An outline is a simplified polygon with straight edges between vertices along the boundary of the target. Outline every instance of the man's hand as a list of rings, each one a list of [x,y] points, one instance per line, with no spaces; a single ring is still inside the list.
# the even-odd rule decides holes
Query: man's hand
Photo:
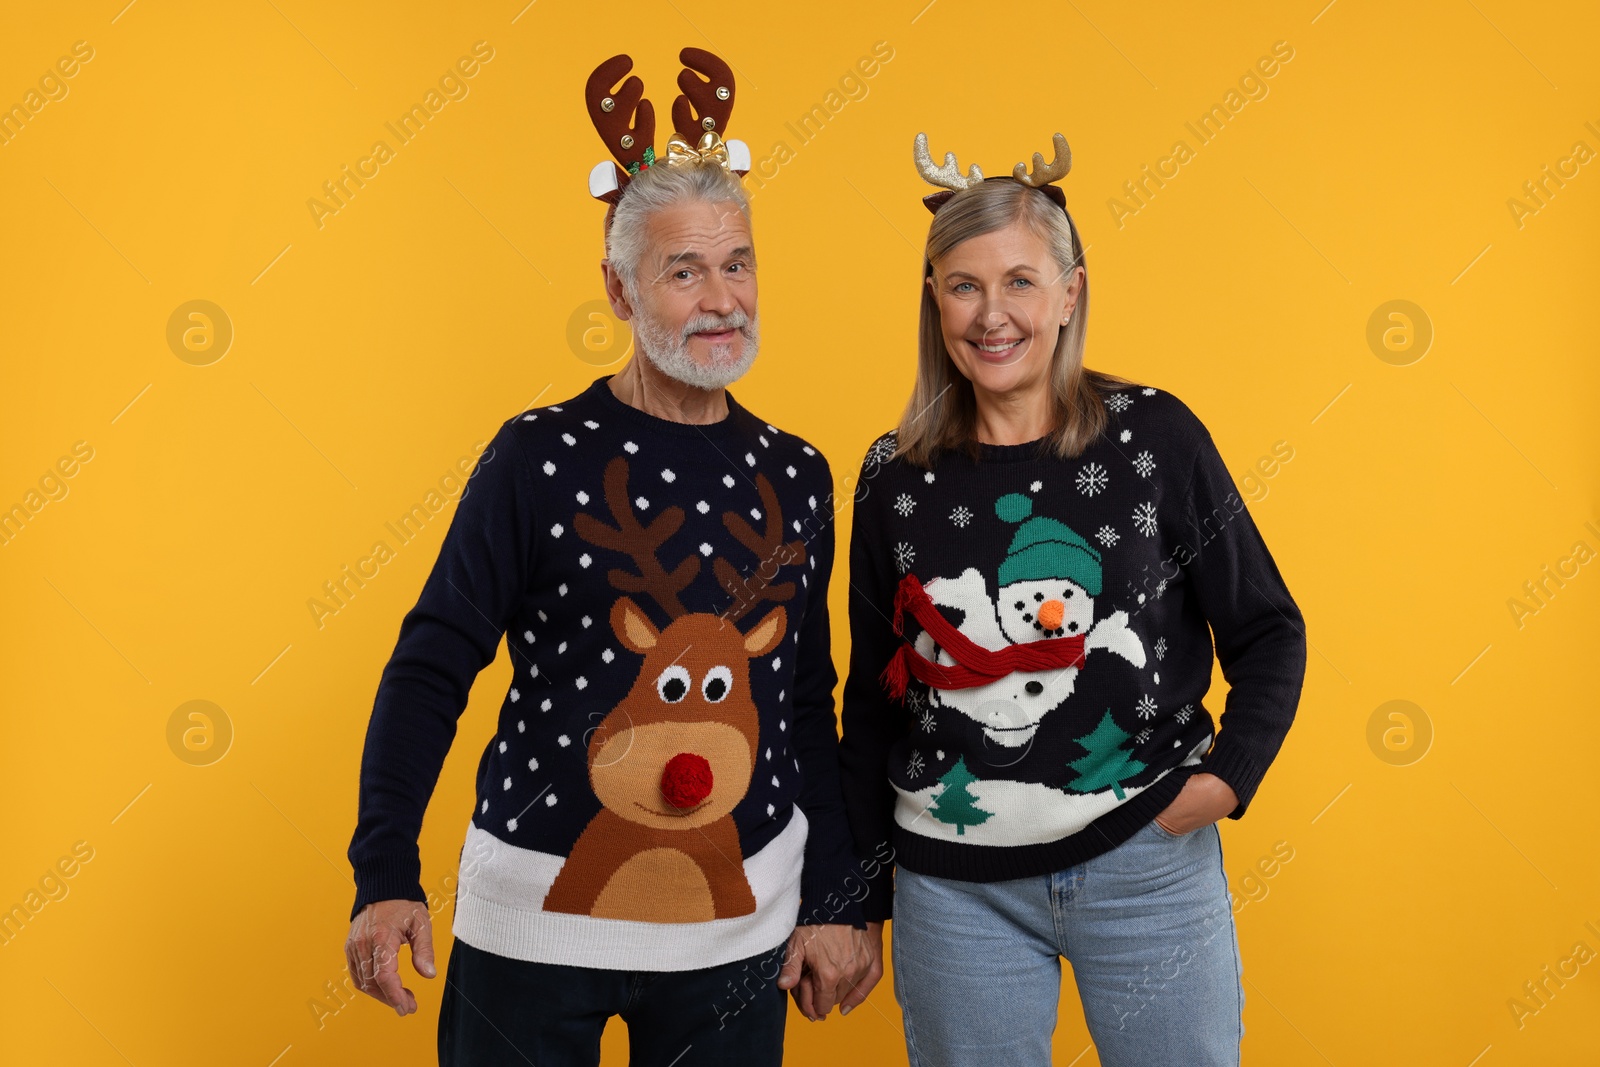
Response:
[[[399,976],[399,946],[404,943],[410,944],[413,967],[425,978],[436,977],[430,914],[424,902],[409,900],[388,900],[369,904],[354,918],[345,947],[348,970],[360,990],[396,1009],[399,1015],[404,1016],[417,1011],[417,1001],[411,990],[402,986]]]
[[[1177,797],[1164,809],[1155,816],[1155,822],[1173,834],[1184,834],[1229,815],[1238,805],[1238,799],[1233,789],[1222,779],[1208,772],[1196,772],[1186,780]]]
[[[791,936],[778,982],[779,989],[790,990],[800,1011],[813,1022],[825,1019],[836,1003],[844,1016],[865,1000],[882,975],[882,922],[874,922],[864,931],[848,925],[831,924],[798,926]]]

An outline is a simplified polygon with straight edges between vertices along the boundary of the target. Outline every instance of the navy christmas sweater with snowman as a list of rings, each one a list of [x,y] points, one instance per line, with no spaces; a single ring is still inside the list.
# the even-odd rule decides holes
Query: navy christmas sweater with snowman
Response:
[[[1307,659],[1302,616],[1205,427],[1181,399],[1155,388],[1135,386],[1105,393],[1110,424],[1079,456],[1062,461],[1036,443],[980,446],[980,458],[946,450],[925,470],[896,457],[893,431],[875,440],[862,464],[850,548],[851,659],[842,702],[844,788],[858,853],[885,855],[921,875],[982,882],[1027,877],[1078,864],[1123,842],[1172,802],[1191,773],[1206,771],[1229,783],[1240,801],[1229,817],[1241,818],[1292,724]],[[893,884],[887,869],[876,876],[862,906],[867,920],[890,918]],[[1207,703],[1214,650],[1230,688],[1219,724]]]
[[[806,442],[764,423],[729,395],[727,417],[704,426],[663,420],[619,401],[603,377],[571,400],[521,413],[503,423],[471,477],[416,606],[406,616],[378,688],[362,760],[358,824],[349,851],[357,886],[353,915],[373,900],[425,898],[420,885],[417,833],[473,682],[506,638],[513,668],[494,735],[484,747],[460,862],[453,932],[469,944],[508,958],[611,969],[685,971],[749,957],[781,945],[798,922],[861,923],[859,894],[843,891],[854,863],[840,788],[827,593],[834,552],[831,473],[824,458]]]

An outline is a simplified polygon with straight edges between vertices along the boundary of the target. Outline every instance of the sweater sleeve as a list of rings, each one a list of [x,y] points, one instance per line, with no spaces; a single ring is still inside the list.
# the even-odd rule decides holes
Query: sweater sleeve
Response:
[[[1201,767],[1232,786],[1239,804],[1228,818],[1241,819],[1296,715],[1306,666],[1305,622],[1229,473],[1209,432],[1205,434],[1199,447],[1186,500],[1191,556],[1184,564],[1187,579],[1214,635],[1216,655],[1229,688],[1214,744]]]
[[[835,551],[830,474],[826,482],[831,494],[816,516],[821,524],[806,549],[817,565],[810,572],[806,614],[800,624],[794,676],[793,725],[792,741],[801,769],[802,786],[797,801],[809,824],[802,871],[800,925],[836,923],[862,927],[859,880],[850,878],[853,866],[852,839],[841,789],[838,724],[833,693],[838,679],[832,658],[828,595]]]
[[[874,516],[867,481],[874,472],[864,463],[850,539],[849,617],[851,644],[849,667],[843,694],[841,755],[845,795],[856,852],[868,874],[863,914],[866,921],[885,921],[892,917],[893,882],[892,849],[895,796],[888,774],[888,757],[893,744],[909,731],[909,711],[889,699],[878,677],[900,643],[890,621],[896,580],[883,550],[882,525]]]
[[[419,835],[425,813],[477,674],[493,660],[526,586],[533,558],[535,521],[532,473],[511,419],[501,426],[466,484],[432,570],[415,605],[401,621],[398,641],[380,678],[361,759],[357,825],[347,852],[357,887],[352,919],[369,903],[390,899],[426,900],[420,881]]]

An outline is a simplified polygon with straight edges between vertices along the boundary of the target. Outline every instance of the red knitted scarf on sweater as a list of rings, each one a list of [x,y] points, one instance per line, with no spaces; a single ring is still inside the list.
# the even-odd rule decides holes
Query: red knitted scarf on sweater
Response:
[[[892,627],[904,640],[880,675],[880,681],[894,700],[902,700],[911,675],[937,689],[963,689],[989,684],[1016,670],[1035,671],[1084,666],[1084,634],[1011,645],[997,651],[985,649],[962,634],[939,612],[915,575],[907,573],[899,584],[894,597]],[[903,618],[907,610],[935,641],[958,662],[946,667],[924,657],[903,636]]]

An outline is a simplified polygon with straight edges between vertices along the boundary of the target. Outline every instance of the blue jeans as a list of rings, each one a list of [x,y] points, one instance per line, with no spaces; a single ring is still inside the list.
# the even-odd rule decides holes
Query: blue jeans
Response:
[[[776,984],[786,946],[722,966],[679,972],[621,971],[511,960],[476,948],[457,938],[448,963],[438,1028],[438,1054],[441,1067],[527,1067],[598,1067],[601,1034],[609,1017],[619,1014],[628,1026],[631,1067],[780,1067],[788,997]]]
[[[1156,1064],[1214,1067],[1238,1065],[1243,1026],[1242,971],[1217,826],[1213,823],[1176,836],[1152,821],[1119,846],[1086,862],[1048,875],[990,883],[948,880],[897,869],[891,942],[895,992],[902,1008],[909,1061],[915,1067],[1049,1065],[1061,984],[1061,956],[1072,965],[1089,1030],[1104,1067],[1146,1067]]]

